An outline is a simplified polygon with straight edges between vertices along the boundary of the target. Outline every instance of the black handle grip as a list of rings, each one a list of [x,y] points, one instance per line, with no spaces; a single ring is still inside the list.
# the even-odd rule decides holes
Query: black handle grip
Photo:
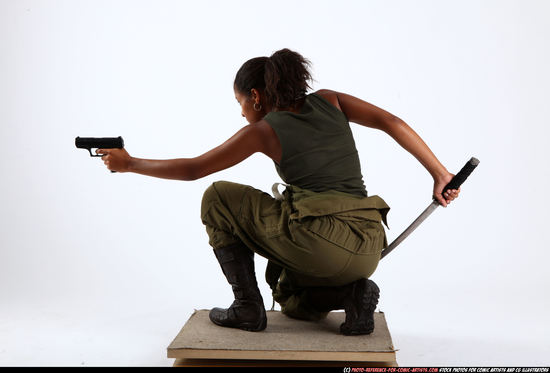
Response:
[[[477,166],[480,162],[476,157],[472,157],[465,165],[453,178],[445,187],[442,192],[444,192],[450,189],[458,189],[469,176]]]

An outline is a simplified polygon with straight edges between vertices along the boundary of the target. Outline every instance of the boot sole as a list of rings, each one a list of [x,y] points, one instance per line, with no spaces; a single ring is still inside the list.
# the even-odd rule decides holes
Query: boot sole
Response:
[[[341,333],[345,335],[360,335],[371,334],[374,330],[374,312],[378,303],[380,289],[378,287],[373,281],[366,279],[362,279],[356,284],[351,298],[345,308],[346,314],[346,322],[341,325],[340,328]]]
[[[216,319],[213,315],[213,313],[227,314],[227,309],[215,308],[210,311],[209,316],[210,320],[215,324],[219,326],[239,329],[252,332],[262,331],[266,328],[267,324],[267,319],[265,315],[257,322],[240,322],[233,320],[229,319],[225,319],[226,323],[225,321]]]

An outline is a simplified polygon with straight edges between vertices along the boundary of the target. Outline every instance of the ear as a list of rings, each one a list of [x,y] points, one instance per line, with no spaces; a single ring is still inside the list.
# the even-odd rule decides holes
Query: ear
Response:
[[[250,96],[251,98],[254,102],[259,104],[261,100],[261,96],[259,91],[257,89],[253,88],[252,87]]]

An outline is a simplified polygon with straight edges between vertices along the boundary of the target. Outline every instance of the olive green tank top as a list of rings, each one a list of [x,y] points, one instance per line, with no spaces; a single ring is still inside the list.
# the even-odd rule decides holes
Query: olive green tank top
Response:
[[[269,112],[264,118],[273,129],[278,137],[282,148],[282,155],[280,164],[275,163],[276,170],[285,183],[316,192],[322,192],[333,190],[360,196],[368,196],[363,180],[358,154],[348,120],[345,114],[325,99],[319,95],[313,93],[306,96],[305,101],[299,113],[295,113],[287,111]]]

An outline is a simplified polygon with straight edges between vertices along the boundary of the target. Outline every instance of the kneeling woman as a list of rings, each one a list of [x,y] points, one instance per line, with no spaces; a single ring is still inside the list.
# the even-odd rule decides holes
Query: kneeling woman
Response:
[[[359,159],[349,122],[382,130],[393,138],[425,167],[434,179],[434,195],[444,207],[458,196],[459,190],[442,191],[452,177],[417,134],[404,122],[390,113],[352,96],[325,89],[307,95],[311,78],[308,61],[295,52],[283,48],[269,57],[257,57],[245,62],[237,73],[234,83],[235,96],[242,109],[242,115],[249,123],[223,144],[196,158],[165,160],[150,160],[131,157],[124,149],[101,149],[97,151],[109,169],[169,179],[194,180],[233,166],[259,151],[273,160],[276,169],[286,186],[282,196],[275,185],[273,191],[276,198],[249,186],[227,182],[214,182],[203,195],[201,216],[209,236],[209,242],[234,293],[236,299],[228,309],[213,308],[209,318],[218,325],[256,331],[265,330],[267,321],[263,300],[257,285],[253,258],[254,252],[268,259],[266,278],[283,313],[291,317],[310,320],[319,320],[332,310],[345,309],[346,318],[340,329],[346,335],[371,333],[374,328],[373,314],[378,301],[379,287],[369,278],[376,269],[382,249],[387,245],[383,225],[389,208],[379,196],[368,196],[364,185]]]

